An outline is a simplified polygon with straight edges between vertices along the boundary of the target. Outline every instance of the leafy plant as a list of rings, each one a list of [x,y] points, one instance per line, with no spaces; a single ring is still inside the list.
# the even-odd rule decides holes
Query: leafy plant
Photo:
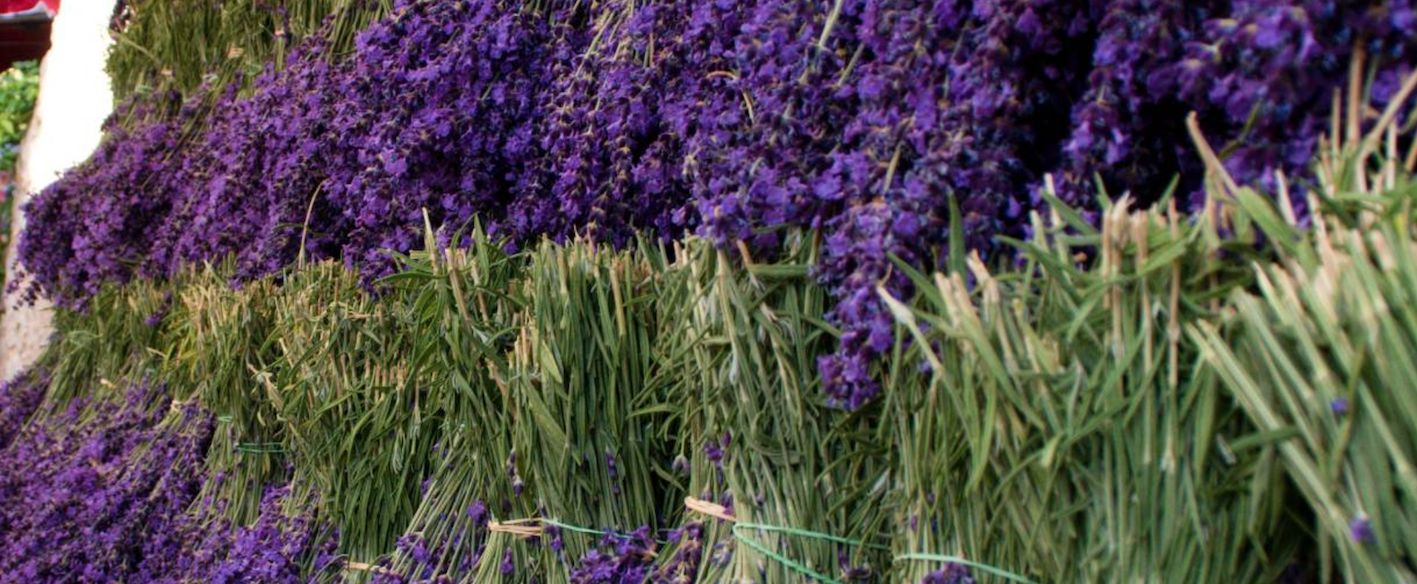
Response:
[[[10,69],[0,73],[0,172],[13,174],[19,145],[27,130],[38,93],[39,81],[39,70],[38,63],[34,61],[26,61],[13,64]]]
[[[13,63],[10,69],[0,73],[0,251],[10,244],[10,235],[9,231],[14,204],[12,193],[20,144],[26,133],[38,94],[39,78],[38,63],[33,61]],[[0,266],[0,279],[3,279],[7,266]]]

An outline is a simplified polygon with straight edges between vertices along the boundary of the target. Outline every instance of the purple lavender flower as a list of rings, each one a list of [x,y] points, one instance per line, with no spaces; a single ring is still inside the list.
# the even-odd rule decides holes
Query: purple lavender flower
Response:
[[[144,319],[144,325],[148,327],[156,327],[165,319],[172,306],[173,298],[172,292],[168,291],[164,295],[163,299],[158,308]]]
[[[921,582],[921,584],[975,584],[975,581],[972,577],[968,568],[960,564],[950,563],[940,570],[928,574]]]
[[[598,549],[593,549],[580,559],[571,574],[570,581],[575,584],[639,584],[645,581],[650,572],[654,556],[654,542],[649,536],[650,531],[648,527],[641,527],[626,536],[618,536],[614,534],[607,534],[601,541]]]
[[[25,423],[38,409],[48,387],[49,375],[47,371],[41,369],[22,372],[0,386],[0,452],[20,433]]]
[[[0,547],[0,572],[33,581],[105,581],[135,579],[138,574],[151,572],[183,548],[182,521],[201,486],[199,471],[212,429],[211,418],[190,405],[171,411],[164,387],[139,382],[119,395],[76,401],[65,411],[28,424],[0,454]]]
[[[483,501],[477,500],[471,505],[467,511],[467,515],[471,518],[476,526],[481,527],[487,525],[489,516],[487,507]]]
[[[503,575],[512,575],[515,571],[515,566],[512,548],[507,548],[498,567]]]
[[[669,541],[679,545],[675,554],[669,561],[660,563],[649,576],[648,580],[656,584],[662,584],[692,582],[697,578],[699,567],[702,561],[704,552],[702,523],[696,521],[669,532]]]
[[[555,524],[545,526],[545,531],[549,537],[549,547],[558,554],[558,558],[564,549],[563,531],[560,526]]]
[[[703,450],[708,459],[717,467],[721,470],[725,455],[723,448],[717,442],[710,442],[703,447]]]
[[[1355,542],[1363,544],[1370,544],[1375,542],[1376,538],[1370,522],[1367,517],[1360,516],[1354,519],[1350,524],[1349,534],[1351,539]]]

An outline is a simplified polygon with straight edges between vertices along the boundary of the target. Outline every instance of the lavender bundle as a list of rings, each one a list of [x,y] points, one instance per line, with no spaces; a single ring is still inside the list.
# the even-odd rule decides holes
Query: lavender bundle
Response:
[[[49,375],[42,365],[20,373],[0,386],[0,449],[6,448],[20,433],[32,415],[39,410],[49,385]]]
[[[660,474],[669,463],[677,437],[665,431],[668,414],[661,386],[652,382],[657,370],[653,349],[665,326],[652,300],[657,287],[651,276],[662,263],[654,251],[616,253],[591,244],[578,243],[563,247],[544,244],[533,252],[522,292],[527,302],[509,368],[509,390],[515,398],[519,417],[515,433],[516,452],[507,462],[514,485],[524,481],[541,519],[543,547],[529,567],[551,582],[592,582],[604,578],[602,554],[611,553],[612,571],[631,582],[643,579],[655,551],[658,529],[674,522],[680,512],[678,490]],[[604,552],[595,549],[602,539],[614,551]]]
[[[681,400],[691,405],[685,425],[692,430],[690,469],[695,524],[684,525],[689,534],[703,538],[681,546],[698,560],[697,581],[840,582],[886,578],[891,566],[884,552],[889,469],[878,441],[874,413],[848,413],[831,407],[818,391],[814,358],[827,350],[833,330],[816,317],[827,310],[826,290],[810,282],[807,273],[817,251],[809,234],[793,234],[784,241],[791,253],[781,263],[761,264],[744,255],[736,260],[702,241],[690,243],[677,270],[688,272],[688,295],[678,302],[679,342],[674,363]]]
[[[1252,203],[1276,242],[1277,258],[1255,267],[1256,287],[1231,291],[1224,299],[1234,310],[1220,318],[1187,326],[1187,338],[1198,347],[1207,370],[1215,374],[1261,433],[1282,436],[1273,454],[1313,512],[1306,518],[1319,543],[1313,570],[1319,580],[1407,582],[1417,576],[1417,541],[1410,535],[1417,526],[1417,502],[1412,487],[1417,404],[1408,388],[1417,344],[1411,304],[1417,260],[1411,229],[1412,174],[1398,171],[1403,154],[1396,149],[1394,114],[1417,89],[1417,74],[1412,74],[1372,126],[1350,126],[1342,139],[1332,137],[1333,154],[1318,161],[1318,173],[1327,179],[1308,198],[1312,208],[1327,208],[1312,218],[1311,229],[1302,229],[1291,210]],[[1232,189],[1225,180],[1216,186],[1243,200],[1252,193]],[[1366,100],[1349,102],[1348,110],[1356,119]]]
[[[419,351],[437,362],[433,369],[442,374],[429,400],[444,412],[442,441],[435,449],[436,469],[423,485],[420,503],[388,559],[375,567],[376,582],[423,582],[530,581],[532,571],[523,569],[505,575],[502,570],[508,554],[512,554],[511,566],[524,565],[530,552],[509,533],[492,531],[494,521],[532,517],[537,511],[509,460],[513,460],[512,429],[519,416],[508,389],[508,366],[504,352],[514,337],[513,317],[520,309],[505,293],[524,272],[524,259],[509,255],[479,228],[467,235],[468,247],[441,248],[436,233],[425,232],[428,248],[403,259],[404,270],[393,284],[400,299],[420,307],[415,328],[426,333],[419,337]]]
[[[271,333],[271,302],[277,290],[271,282],[254,282],[234,291],[223,274],[230,273],[231,268],[209,267],[184,273],[166,294],[167,300],[160,314],[165,339],[171,343],[163,370],[170,383],[183,388],[213,413],[215,422],[211,445],[204,462],[204,472],[209,479],[203,482],[201,500],[207,502],[198,513],[210,513],[233,525],[247,525],[260,515],[265,491],[289,480],[288,459],[249,445],[278,443],[285,437],[266,388],[257,372],[277,354],[267,342]]]
[[[119,394],[76,401],[61,412],[30,424],[2,453],[4,474],[0,478],[0,500],[5,504],[0,516],[2,582],[111,582],[141,573],[144,561],[178,553],[184,541],[175,536],[176,521],[190,505],[200,486],[199,470],[211,430],[211,418],[192,405],[172,405],[161,384],[135,383]]]
[[[1293,503],[1292,492],[1279,478],[1269,439],[1223,399],[1216,377],[1200,370],[1195,346],[1180,341],[1181,327],[1220,314],[1206,296],[1245,282],[1245,272],[1225,272],[1203,232],[1215,228],[1211,223],[1182,224],[1175,212],[1131,212],[1125,199],[1104,213],[1102,230],[1089,231],[1085,223],[1069,225],[1057,214],[1051,226],[1035,215],[1036,237],[1024,247],[1030,263],[1018,272],[992,272],[972,257],[966,273],[936,274],[933,280],[915,272],[921,296],[914,311],[889,297],[908,345],[901,345],[888,376],[899,453],[902,503],[896,530],[896,559],[908,581],[927,581],[935,574],[967,573],[979,582],[1100,581],[1273,581],[1300,556],[1302,538],[1284,535],[1297,528],[1283,510]],[[1082,266],[1069,261],[1076,251],[1067,232],[1079,230],[1078,241],[1095,242],[1103,262]]]
[[[356,562],[371,562],[391,549],[418,506],[421,485],[437,468],[430,453],[444,431],[437,395],[441,376],[429,359],[419,358],[426,341],[414,326],[416,307],[398,302],[379,302],[359,286],[359,275],[326,261],[291,274],[271,303],[271,335],[278,340],[280,354],[253,375],[280,421],[280,441],[260,447],[260,454],[285,457],[294,467],[293,477],[317,493],[323,510],[340,533],[340,550]]]
[[[214,519],[198,514],[182,516],[180,523],[169,528],[172,539],[177,542],[169,554],[155,555],[145,559],[137,576],[128,580],[158,584],[177,584],[185,582],[259,582],[275,584],[309,584],[338,581],[337,568],[344,564],[336,555],[337,540],[327,524],[314,518],[315,507],[308,493],[300,494],[301,489],[288,484],[266,490],[262,495],[258,511],[250,524],[233,524],[221,518]],[[209,480],[221,481],[220,476]]]

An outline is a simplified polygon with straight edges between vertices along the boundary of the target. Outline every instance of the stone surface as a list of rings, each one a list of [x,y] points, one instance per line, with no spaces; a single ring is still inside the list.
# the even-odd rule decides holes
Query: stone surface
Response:
[[[40,91],[33,118],[20,151],[16,180],[16,210],[21,209],[31,193],[41,190],[53,182],[65,170],[87,158],[100,142],[102,124],[113,108],[112,93],[104,65],[111,39],[107,30],[115,0],[85,0],[66,3],[53,20],[50,50],[41,64]],[[4,299],[7,308],[0,318],[0,377],[8,379],[31,364],[41,353],[52,333],[52,307],[43,301],[33,306],[19,304],[12,294]],[[15,267],[16,244],[6,247],[7,279],[12,280],[23,275]],[[11,232],[17,240],[25,224],[23,212],[15,212],[12,218]]]

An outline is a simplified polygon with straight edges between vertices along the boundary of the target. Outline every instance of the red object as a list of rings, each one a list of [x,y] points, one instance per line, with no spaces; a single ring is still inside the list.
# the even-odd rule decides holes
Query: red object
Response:
[[[0,0],[0,71],[7,70],[15,61],[35,60],[40,59],[47,51],[49,47],[50,21],[59,8],[60,0]]]
[[[60,0],[0,0],[0,21],[5,20],[39,19],[48,20],[59,10]]]

